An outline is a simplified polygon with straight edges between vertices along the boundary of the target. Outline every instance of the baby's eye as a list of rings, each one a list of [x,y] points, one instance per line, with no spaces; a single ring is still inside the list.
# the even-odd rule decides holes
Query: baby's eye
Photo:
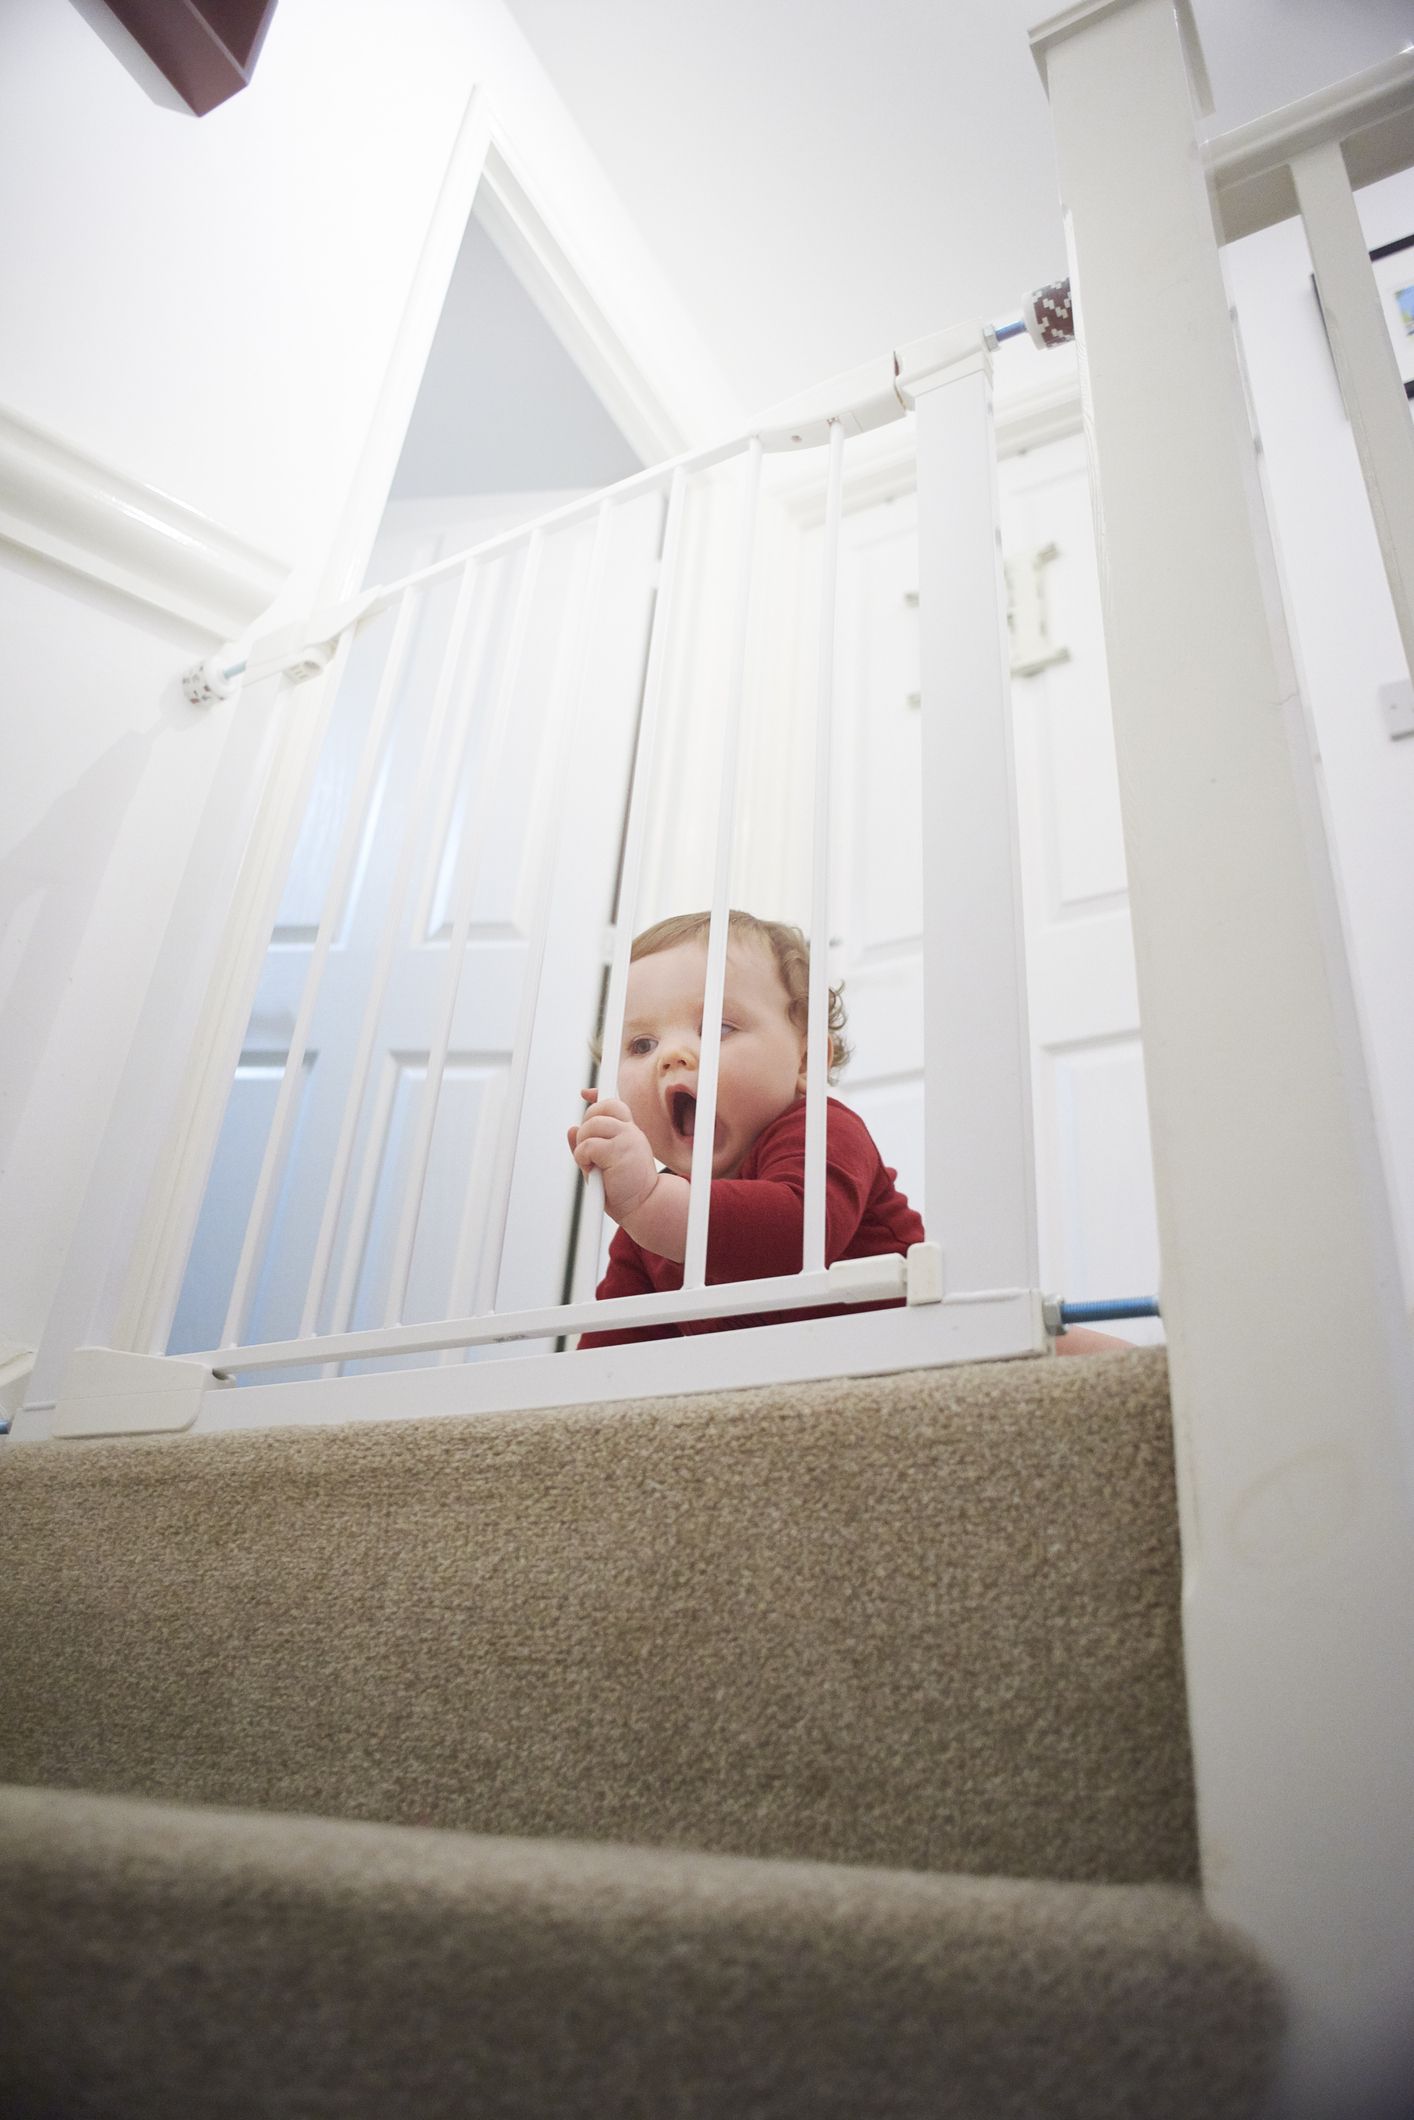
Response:
[[[631,1056],[642,1057],[652,1050],[653,1040],[647,1036],[636,1036],[629,1041],[627,1047],[627,1053]]]

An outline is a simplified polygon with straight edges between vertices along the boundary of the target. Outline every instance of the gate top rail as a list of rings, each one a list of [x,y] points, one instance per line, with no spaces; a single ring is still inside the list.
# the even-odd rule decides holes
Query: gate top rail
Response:
[[[200,705],[229,697],[241,680],[252,682],[280,673],[297,681],[321,673],[329,662],[339,635],[391,606],[404,593],[471,564],[482,564],[514,549],[535,534],[550,535],[669,487],[674,477],[705,473],[756,445],[767,454],[791,454],[827,445],[833,429],[851,437],[902,420],[913,408],[899,381],[905,373],[953,356],[965,340],[993,350],[1025,330],[1039,348],[1055,346],[1071,339],[1067,282],[1057,282],[1026,297],[1020,320],[995,325],[974,320],[947,328],[826,380],[792,401],[797,417],[779,423],[769,417],[721,440],[653,465],[393,580],[373,586],[352,599],[255,640],[245,654],[231,642],[182,673],[188,701]],[[1065,320],[1057,328],[1057,307]],[[1041,323],[1043,300],[1049,313]]]

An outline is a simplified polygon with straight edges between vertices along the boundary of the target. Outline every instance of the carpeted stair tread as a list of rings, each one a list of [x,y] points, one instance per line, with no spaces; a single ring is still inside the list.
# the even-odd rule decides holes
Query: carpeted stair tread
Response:
[[[9,1608],[32,1616],[0,1632],[0,1779],[184,1802],[916,1870],[1119,1883],[1194,1881],[1196,1853],[1179,1628],[1179,1572],[1165,1358],[1148,1350],[1101,1360],[1016,1362],[550,1412],[6,1448],[0,1470]]]
[[[461,2120],[965,2120],[1235,2120],[1258,2113],[1277,2026],[1271,1985],[1248,1951],[1182,1887],[1045,1884],[465,1834],[162,1805],[47,1790],[0,1790],[0,1934],[8,1967],[0,2088],[8,2120],[235,2120],[235,2116]]]

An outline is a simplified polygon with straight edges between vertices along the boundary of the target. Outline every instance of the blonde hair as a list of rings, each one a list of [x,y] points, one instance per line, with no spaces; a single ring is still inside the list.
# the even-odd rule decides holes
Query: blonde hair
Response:
[[[810,946],[801,928],[763,919],[735,908],[729,912],[729,939],[756,940],[771,954],[788,1000],[788,1018],[804,1035],[808,1032]],[[704,912],[666,917],[643,931],[634,939],[630,954],[631,962],[700,938],[706,943],[711,916]],[[827,1080],[833,1083],[850,1058],[851,1050],[843,1035],[846,1021],[841,985],[829,989],[828,1021],[829,1041]],[[590,1040],[595,1062],[602,1060],[601,1038]]]

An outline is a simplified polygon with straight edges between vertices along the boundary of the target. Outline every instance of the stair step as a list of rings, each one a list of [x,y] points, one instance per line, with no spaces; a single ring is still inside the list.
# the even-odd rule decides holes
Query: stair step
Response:
[[[1164,1355],[1147,1351],[1085,1362],[1026,1361],[565,1411],[196,1436],[11,1445],[0,1468],[10,1623],[0,1634],[0,1780],[119,1794],[512,1834],[687,1846],[718,1853],[1109,1883],[1194,1882],[1196,1854],[1179,1629],[1179,1573]]]
[[[136,2120],[285,2113],[498,2120],[955,2120],[1240,2120],[1257,2113],[1272,2064],[1278,2013],[1270,1983],[1246,1948],[1180,1887],[1042,1884],[464,1834],[161,1805],[48,1791],[0,1790],[0,1940],[8,1966],[9,2027],[0,2056],[3,2109]]]

